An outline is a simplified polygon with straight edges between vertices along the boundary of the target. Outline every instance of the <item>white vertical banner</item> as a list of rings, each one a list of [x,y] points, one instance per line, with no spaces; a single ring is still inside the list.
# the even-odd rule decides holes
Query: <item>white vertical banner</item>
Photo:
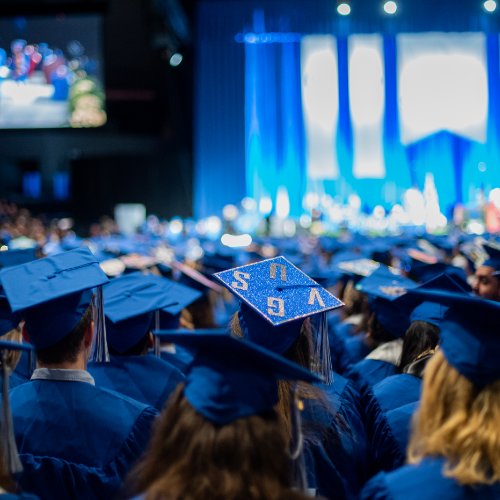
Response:
[[[486,37],[484,33],[415,33],[397,35],[398,69],[398,90],[401,138],[402,143],[409,144],[440,131],[445,130],[481,143],[486,142],[488,106],[488,92],[486,50]]]
[[[354,35],[349,37],[348,42],[349,66],[349,97],[351,120],[353,131],[353,174],[355,178],[383,178],[386,173],[383,150],[383,126],[385,103],[385,86],[383,48],[383,40],[381,35],[375,34],[371,35]]]
[[[306,170],[308,178],[317,179],[336,179],[340,176],[335,144],[337,133],[339,108],[338,85],[338,64],[336,39],[330,35],[312,35],[303,37],[301,45],[302,100],[306,145]]]

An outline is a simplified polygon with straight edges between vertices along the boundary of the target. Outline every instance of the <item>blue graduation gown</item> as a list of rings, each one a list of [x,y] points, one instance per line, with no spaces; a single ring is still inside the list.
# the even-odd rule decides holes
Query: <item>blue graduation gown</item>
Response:
[[[467,486],[462,486],[452,478],[444,477],[443,470],[445,463],[444,458],[435,458],[427,457],[418,465],[407,465],[395,471],[388,473],[381,473],[368,482],[363,489],[361,495],[361,500],[434,500],[498,500],[500,496],[500,482],[493,485],[483,485],[475,487]]]
[[[85,382],[46,380],[32,380],[13,389],[10,394],[16,441],[24,470],[19,477],[19,484],[26,491],[34,492],[42,499],[82,498],[89,499],[98,498],[107,499],[115,497],[127,473],[144,451],[149,439],[151,426],[158,413],[155,409],[109,390],[98,388]]]
[[[419,400],[422,382],[420,378],[416,376],[408,374],[397,374],[388,377],[376,384],[373,388],[373,393],[381,408],[385,412]]]
[[[4,494],[0,494],[0,500],[38,500],[39,497],[36,496],[31,494],[23,493],[18,494],[10,493],[2,493]]]
[[[176,353],[162,350],[160,354],[161,359],[176,367],[184,374],[186,374],[191,363],[193,359],[192,353],[188,350],[180,346],[175,345],[175,352]]]
[[[139,355],[135,356],[111,356],[109,363],[89,363],[88,370],[95,379],[96,386],[113,390],[132,398],[142,403],[150,405],[161,411],[165,403],[180,382],[184,381],[185,377],[180,370],[154,355]]]
[[[372,387],[383,379],[396,374],[398,368],[392,363],[376,359],[365,358],[351,366],[346,373],[347,378],[348,377],[360,388],[367,386]]]
[[[392,410],[380,416],[375,422],[372,429],[373,434],[370,436],[370,440],[372,461],[372,472],[386,471],[390,471],[402,466],[406,460],[406,453],[410,434],[411,420],[418,406],[418,401],[417,401]]]
[[[321,401],[309,399],[304,400],[303,424],[306,443],[306,461],[309,487],[317,489],[317,494],[326,498],[347,499],[356,498],[366,476],[367,442],[362,419],[359,413],[357,392],[349,381],[337,374],[333,375],[333,384],[329,386],[323,385],[318,386],[325,392],[325,401]]]

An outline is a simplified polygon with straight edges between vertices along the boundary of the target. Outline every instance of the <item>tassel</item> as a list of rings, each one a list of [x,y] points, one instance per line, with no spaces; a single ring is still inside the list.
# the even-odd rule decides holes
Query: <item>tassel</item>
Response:
[[[161,344],[159,339],[155,334],[154,336],[154,352],[156,357],[160,357],[161,355]],[[154,323],[154,330],[156,331],[160,330],[160,310],[156,310],[155,312]]]
[[[305,461],[303,451],[304,439],[302,429],[302,423],[301,412],[303,408],[303,403],[298,396],[297,383],[294,383],[291,387],[292,394],[291,423],[291,437],[290,456],[293,462],[293,467],[294,483],[299,490],[306,492],[308,488]]]
[[[10,408],[9,389],[9,368],[6,362],[6,352],[2,350],[1,357],[3,382],[2,409],[2,417],[1,428],[2,440],[4,448],[4,463],[9,474],[13,475],[22,472],[23,468],[22,464],[20,460],[14,434],[14,430],[12,416]]]
[[[100,363],[110,361],[107,343],[106,334],[104,310],[102,287],[98,287],[97,292],[94,297],[93,317],[94,323],[94,337],[93,346],[91,352],[90,360]]]
[[[327,316],[324,312],[311,317],[311,323],[313,331],[313,347],[312,351],[314,356],[312,371],[320,376],[323,380],[325,384],[330,385],[333,381],[332,371],[331,354],[329,343],[328,326]]]

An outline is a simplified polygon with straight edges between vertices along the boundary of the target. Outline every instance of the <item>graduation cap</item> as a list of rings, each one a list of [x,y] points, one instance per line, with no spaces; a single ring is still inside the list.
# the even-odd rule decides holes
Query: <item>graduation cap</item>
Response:
[[[222,287],[216,283],[199,271],[183,263],[176,261],[172,261],[171,265],[175,269],[180,272],[179,282],[191,288],[193,288],[205,294],[210,290],[220,293],[222,292]]]
[[[153,327],[154,312],[161,309],[170,314],[175,315],[199,296],[199,292],[193,291],[164,278],[136,272],[114,279],[103,288],[104,303],[106,314],[106,326],[108,342],[114,350],[121,353],[126,351],[138,343]]]
[[[494,268],[496,272],[493,273],[494,276],[500,275],[500,248],[494,247],[490,245],[484,245],[484,250],[488,253],[488,258],[484,261],[483,266],[486,266]]]
[[[241,301],[238,317],[244,336],[250,340],[266,347],[275,352],[282,353],[288,349],[298,336],[304,318],[328,311],[343,306],[342,302],[282,256],[224,271],[213,275],[219,280]],[[331,372],[326,319],[326,315],[317,318],[319,328],[315,340],[314,353],[319,358],[320,372],[328,382]]]
[[[439,327],[447,308],[444,304],[438,301],[424,301],[420,295],[412,293],[415,290],[439,290],[457,293],[469,293],[454,278],[454,276],[443,273],[428,281],[411,289],[404,295],[396,299],[396,304],[410,311],[410,321],[424,321]]]
[[[369,276],[360,281],[356,287],[359,290],[368,295],[369,304],[371,309],[375,314],[377,319],[387,332],[397,338],[404,336],[409,325],[409,319],[407,315],[396,302],[397,298],[405,294],[408,290],[417,286],[417,284],[411,280],[402,276],[391,273],[385,266],[383,266],[374,272]]]
[[[22,265],[4,269],[0,273],[0,280],[11,308],[13,312],[21,312],[32,344],[38,349],[48,348],[66,336],[77,326],[92,300],[92,288],[106,284],[108,280],[91,251],[85,247],[39,259]],[[99,305],[100,287],[98,290],[95,310],[96,336],[95,355],[99,358],[106,355],[105,332],[103,323],[101,303]]]
[[[2,336],[9,332],[18,326],[21,320],[20,314],[13,313],[11,309],[5,294],[2,287],[0,285],[0,336]]]
[[[38,247],[22,249],[0,251],[0,268],[5,268],[14,266],[30,262],[37,259]]]
[[[442,303],[448,307],[440,326],[441,348],[449,364],[453,366],[457,371],[480,388],[495,381],[500,379],[500,337],[498,333],[498,326],[500,319],[500,303],[480,298],[472,295],[439,290],[415,289],[411,293],[419,296],[424,300]]]
[[[278,380],[302,380],[308,382],[316,382],[320,380],[313,373],[256,344],[232,337],[223,330],[207,330],[194,332],[187,330],[175,332],[163,331],[154,332],[161,341],[173,343],[187,348],[196,353],[186,376],[184,395],[195,410],[216,425],[223,426],[238,419],[271,411],[278,401]]]
[[[2,371],[2,420],[0,428],[2,443],[1,449],[3,454],[3,463],[10,474],[16,474],[22,471],[23,469],[18,453],[17,447],[14,435],[12,414],[10,409],[9,386],[9,381],[10,369],[7,363],[7,351],[32,351],[32,346],[25,344],[14,342],[0,340],[0,359]]]

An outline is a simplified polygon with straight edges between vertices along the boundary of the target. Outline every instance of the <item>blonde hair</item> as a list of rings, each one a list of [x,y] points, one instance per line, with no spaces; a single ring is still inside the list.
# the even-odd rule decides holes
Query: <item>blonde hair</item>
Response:
[[[440,456],[446,459],[445,476],[453,478],[462,485],[492,484],[500,480],[500,379],[480,389],[460,374],[449,364],[441,351],[437,351],[426,367],[420,408],[413,420],[413,430],[408,450],[408,462],[413,464],[418,463],[426,456]]]
[[[22,326],[21,324],[16,327],[0,337],[4,341],[8,341],[12,342],[21,343],[22,341]],[[12,370],[14,370],[18,363],[22,354],[21,351],[7,350],[6,360],[7,366]]]

